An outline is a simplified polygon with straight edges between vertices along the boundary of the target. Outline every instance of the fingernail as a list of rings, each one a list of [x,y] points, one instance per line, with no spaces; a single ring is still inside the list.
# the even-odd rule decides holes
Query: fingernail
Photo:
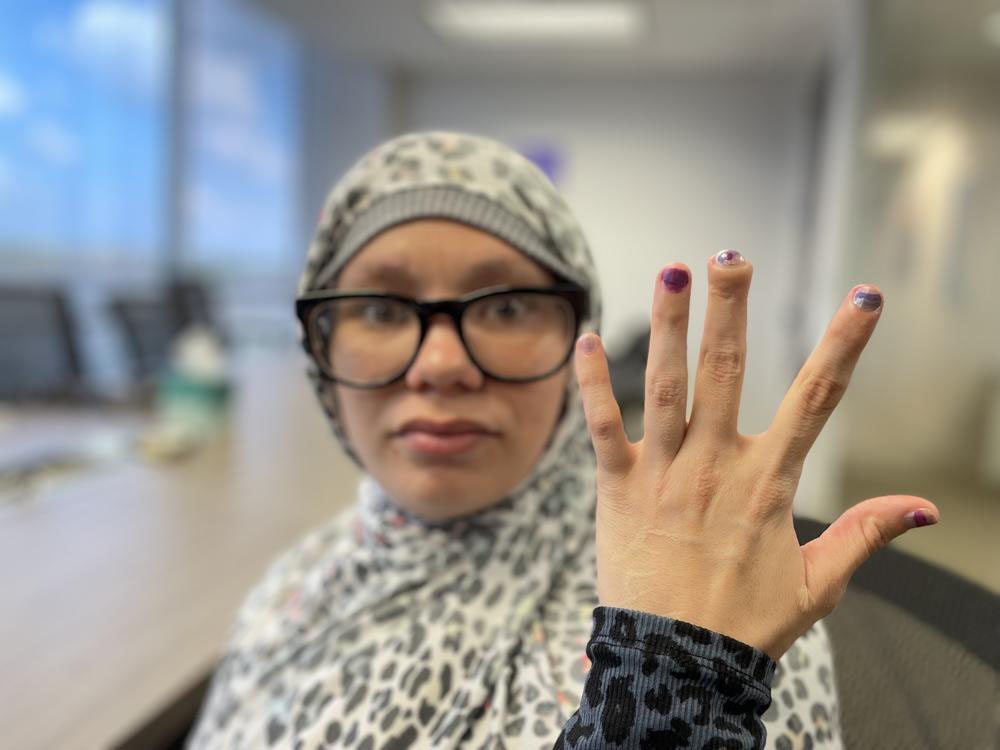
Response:
[[[669,268],[662,271],[661,278],[663,283],[667,290],[676,293],[681,292],[689,284],[689,275],[686,270],[678,268]]]
[[[939,521],[929,510],[921,509],[906,514],[904,518],[904,523],[908,528],[912,528],[935,524]]]
[[[882,295],[876,291],[871,287],[865,286],[857,289],[854,293],[852,301],[855,306],[859,309],[866,312],[878,310],[882,304]]]
[[[722,266],[734,266],[742,264],[745,262],[745,258],[737,251],[729,249],[720,252],[715,255],[715,263]]]
[[[581,351],[586,354],[589,354],[596,350],[597,346],[597,337],[591,334],[585,334],[579,341],[579,346]]]

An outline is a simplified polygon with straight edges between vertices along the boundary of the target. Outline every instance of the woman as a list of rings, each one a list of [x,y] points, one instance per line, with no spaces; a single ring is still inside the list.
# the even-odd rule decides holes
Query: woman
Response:
[[[828,637],[821,621],[860,560],[861,521],[887,538],[903,531],[900,510],[932,505],[916,498],[882,498],[855,506],[817,541],[799,549],[791,524],[791,501],[803,457],[831,407],[829,380],[805,379],[806,407],[787,398],[776,420],[789,439],[759,451],[762,436],[735,436],[751,266],[737,252],[720,253],[710,264],[706,338],[690,425],[685,425],[687,313],[691,271],[679,263],[667,267],[654,293],[645,439],[634,445],[626,441],[596,335],[577,337],[580,331],[600,331],[601,301],[594,266],[578,223],[541,171],[510,149],[489,139],[454,133],[417,133],[393,139],[362,158],[330,192],[300,285],[299,311],[312,379],[340,444],[364,472],[356,507],[313,532],[276,562],[242,607],[189,747],[287,747],[764,747],[776,747],[840,746],[835,685]],[[842,360],[856,359],[867,337],[860,328]],[[845,302],[831,331],[849,315],[863,311]],[[878,293],[865,287],[860,298],[867,308]],[[832,544],[839,544],[839,569],[832,562]],[[803,429],[799,414],[815,414]]]

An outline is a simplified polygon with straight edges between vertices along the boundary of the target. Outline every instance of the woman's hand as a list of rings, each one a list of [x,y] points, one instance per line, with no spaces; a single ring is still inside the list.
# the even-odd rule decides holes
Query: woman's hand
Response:
[[[737,433],[737,418],[746,357],[746,311],[752,266],[737,253],[725,250],[708,263],[709,296],[690,421],[685,421],[688,384],[686,343],[691,283],[680,285],[688,268],[674,263],[658,277],[652,310],[650,347],[645,382],[644,436],[638,443],[629,443],[611,387],[606,359],[596,334],[584,334],[577,343],[575,363],[588,425],[597,457],[597,544],[598,594],[601,605],[631,608],[690,622],[755,646],[777,661],[800,635],[836,607],[853,572],[871,555],[913,525],[937,522],[938,508],[920,497],[897,495],[868,499],[847,510],[818,538],[800,547],[793,525],[793,499],[806,455],[846,388],[852,372],[881,314],[881,295],[874,286],[855,286],[839,308],[821,342],[795,378],[766,433],[748,436]],[[906,515],[922,509],[915,522]]]

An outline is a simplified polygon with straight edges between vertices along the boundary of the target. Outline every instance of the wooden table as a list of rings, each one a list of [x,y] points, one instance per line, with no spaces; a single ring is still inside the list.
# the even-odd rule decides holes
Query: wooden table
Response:
[[[31,503],[0,507],[0,595],[4,614],[0,621],[0,745],[15,750],[115,747],[211,673],[240,602],[274,557],[307,531],[354,500],[358,471],[338,448],[304,376],[301,357],[292,353],[281,356],[255,356],[240,362],[236,399],[225,433],[199,453],[175,465],[122,464],[83,472],[43,490]],[[63,430],[83,417],[51,414],[18,417],[25,422],[0,432],[0,446],[40,426]],[[93,422],[107,421],[106,415],[88,415]]]

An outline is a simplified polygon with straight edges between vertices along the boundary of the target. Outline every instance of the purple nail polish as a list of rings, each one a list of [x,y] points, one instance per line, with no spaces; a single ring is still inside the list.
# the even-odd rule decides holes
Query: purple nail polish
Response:
[[[661,276],[662,281],[667,290],[676,293],[680,292],[687,287],[689,280],[689,275],[686,270],[678,268],[669,268],[664,270]]]
[[[596,350],[597,346],[597,338],[594,336],[589,334],[582,337],[579,342],[579,345],[582,352],[589,354]]]
[[[855,291],[852,301],[857,308],[865,312],[878,310],[882,304],[882,295],[875,291],[870,287],[862,287]]]
[[[725,266],[734,266],[739,265],[745,262],[745,258],[738,251],[727,249],[716,254],[715,261],[718,265]]]
[[[927,511],[923,510],[916,510],[905,515],[904,520],[907,527],[911,528],[920,527],[937,523],[937,519]]]

